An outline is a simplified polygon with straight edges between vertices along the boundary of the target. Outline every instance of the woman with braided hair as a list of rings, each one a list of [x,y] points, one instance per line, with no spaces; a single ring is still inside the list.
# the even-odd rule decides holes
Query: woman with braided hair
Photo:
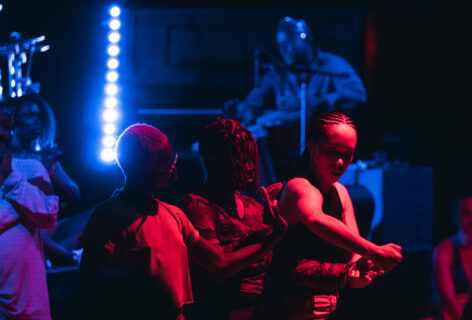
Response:
[[[315,115],[308,130],[306,140],[306,148],[297,165],[292,179],[287,182],[281,194],[279,205],[280,214],[285,218],[289,226],[286,236],[274,250],[274,256],[270,274],[270,287],[267,291],[270,296],[267,303],[268,319],[300,320],[305,319],[327,319],[336,308],[338,294],[338,290],[346,286],[358,288],[368,285],[377,275],[389,271],[402,260],[401,247],[394,244],[378,246],[361,237],[358,230],[351,200],[346,188],[337,181],[345,171],[352,160],[357,141],[356,127],[350,118],[340,112],[329,112]]]
[[[257,143],[249,131],[236,120],[218,118],[203,129],[199,142],[199,152],[203,159],[207,170],[207,179],[203,188],[198,194],[189,194],[180,201],[180,206],[203,237],[210,241],[219,251],[226,253],[245,247],[270,233],[272,228],[270,223],[273,218],[258,201],[240,192],[252,188],[257,195],[259,187],[259,172]],[[193,280],[197,319],[253,319],[255,308],[261,297],[263,281],[272,256],[271,251],[258,261],[232,277],[223,281],[212,278],[200,269],[193,271]]]

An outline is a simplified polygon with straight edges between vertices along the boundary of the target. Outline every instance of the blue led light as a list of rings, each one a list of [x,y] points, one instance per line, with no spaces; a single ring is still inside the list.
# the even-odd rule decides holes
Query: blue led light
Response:
[[[103,111],[102,116],[104,121],[109,122],[114,122],[116,121],[118,117],[118,113],[113,109],[107,109]]]
[[[113,20],[110,20],[109,24],[109,28],[112,30],[117,30],[121,27],[121,23],[120,20],[116,19],[111,19]]]
[[[120,50],[118,46],[116,45],[110,45],[107,50],[108,55],[113,56],[117,56],[119,54]]]
[[[111,163],[114,162],[115,158],[115,153],[113,149],[111,148],[105,148],[104,150],[103,148],[100,154],[100,157],[103,162]]]
[[[105,107],[110,108],[114,108],[116,107],[118,103],[118,99],[115,97],[107,97],[104,102],[105,106]]]
[[[121,38],[121,36],[119,32],[115,31],[114,32],[110,32],[108,36],[108,41],[111,43],[115,43],[119,42],[119,41]]]
[[[117,130],[116,125],[112,123],[108,123],[104,125],[103,130],[104,133],[110,135],[114,134]]]
[[[121,10],[118,6],[114,6],[110,8],[109,12],[110,16],[115,17],[116,17],[120,16],[121,12]]]
[[[117,69],[119,65],[119,63],[118,59],[114,58],[110,58],[107,62],[107,67],[110,69]]]

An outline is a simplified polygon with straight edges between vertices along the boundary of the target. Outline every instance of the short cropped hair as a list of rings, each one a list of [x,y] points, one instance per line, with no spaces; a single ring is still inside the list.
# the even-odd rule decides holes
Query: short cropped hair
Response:
[[[116,159],[125,176],[134,173],[142,173],[147,169],[145,164],[152,163],[160,163],[165,156],[168,149],[166,147],[169,143],[167,136],[162,132],[156,128],[150,125],[142,123],[143,124],[134,124],[124,130],[119,137],[116,146]]]

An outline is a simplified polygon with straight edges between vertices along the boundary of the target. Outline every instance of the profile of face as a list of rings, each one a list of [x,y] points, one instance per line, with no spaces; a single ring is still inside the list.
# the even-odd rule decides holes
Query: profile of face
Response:
[[[315,178],[320,184],[327,185],[331,185],[338,180],[345,171],[352,161],[357,141],[357,133],[355,129],[348,125],[344,124],[336,124],[327,126],[324,134],[316,142],[312,140],[307,140],[307,147],[310,154],[310,168]]]
[[[239,165],[233,166],[232,171],[232,179],[234,186],[234,190],[246,190],[250,188],[254,183],[256,170],[255,159],[246,159]]]
[[[459,209],[459,224],[461,229],[464,233],[472,236],[472,197],[468,197],[461,199]]]
[[[32,102],[25,102],[19,106],[17,111],[15,115],[15,133],[29,140],[33,140],[37,138],[41,135],[42,126],[41,119],[41,111],[38,105]]]
[[[283,30],[279,30],[276,35],[279,52],[285,64],[290,66],[296,64],[304,64],[308,63],[308,53],[311,48],[311,45],[307,38],[302,38],[300,34],[296,32],[288,32]]]
[[[176,164],[178,158],[177,153],[174,152],[171,145],[168,141],[167,143],[163,144],[162,149],[159,153],[158,160],[152,159],[147,160],[144,166],[147,170],[144,170],[143,174],[145,179],[150,179],[150,183],[153,189],[158,190],[163,190],[168,188],[176,181],[178,177]]]

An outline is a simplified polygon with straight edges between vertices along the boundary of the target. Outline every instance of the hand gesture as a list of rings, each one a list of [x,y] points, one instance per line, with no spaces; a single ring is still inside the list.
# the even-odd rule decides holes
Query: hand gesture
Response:
[[[380,269],[384,272],[389,272],[397,265],[402,261],[401,247],[395,244],[390,243],[386,245],[381,246],[377,246],[377,247],[373,254],[371,254],[370,258],[375,264],[376,268]]]
[[[277,206],[277,202],[276,197],[282,187],[282,183],[280,183],[269,186],[267,190],[265,187],[261,187],[262,194],[266,204],[266,207],[268,211],[274,219],[273,229],[273,233],[279,234],[284,235],[287,229],[287,224],[285,220],[281,217]]]
[[[370,284],[378,275],[377,271],[375,270],[375,266],[373,262],[364,257],[362,257],[354,263],[349,269],[348,274],[348,282],[350,287],[355,288],[362,288]]]

